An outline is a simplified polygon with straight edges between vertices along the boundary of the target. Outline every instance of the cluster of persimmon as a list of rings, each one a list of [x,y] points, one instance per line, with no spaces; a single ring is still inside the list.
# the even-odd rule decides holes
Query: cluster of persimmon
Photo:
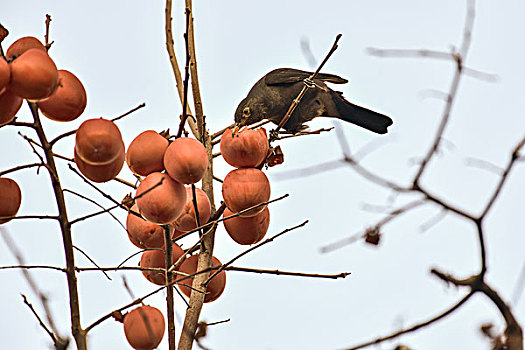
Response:
[[[240,129],[227,129],[221,138],[220,148],[223,159],[236,169],[229,172],[224,180],[222,188],[223,198],[227,207],[224,213],[224,218],[233,217],[224,221],[225,229],[233,240],[242,245],[248,245],[256,243],[262,240],[268,229],[270,217],[268,207],[260,204],[268,201],[270,197],[270,184],[265,174],[260,169],[265,162],[269,151],[268,137],[264,128],[252,129],[244,127]],[[233,216],[236,212],[238,216]]]
[[[125,162],[140,181],[135,194],[135,201],[129,210],[126,225],[129,240],[136,246],[144,250],[139,265],[146,269],[142,273],[149,282],[159,285],[166,285],[165,234],[172,239],[172,268],[191,276],[197,272],[198,254],[188,255],[174,240],[184,234],[196,230],[211,219],[211,203],[205,192],[195,186],[203,177],[208,168],[208,154],[202,143],[191,137],[180,137],[170,141],[169,135],[151,130],[144,131],[135,138],[126,150],[120,130],[113,121],[101,118],[85,120],[78,128],[75,135],[74,160],[80,172],[90,180],[98,183],[110,181],[118,175]],[[83,113],[87,101],[85,89],[79,79],[69,71],[57,69],[45,46],[35,37],[24,37],[14,42],[0,60],[0,127],[13,121],[24,99],[35,103],[43,115],[51,120],[65,122],[75,120]],[[265,204],[270,198],[270,184],[265,174],[260,170],[266,161],[269,146],[266,131],[262,128],[253,130],[246,127],[229,129],[222,135],[220,146],[222,156],[227,163],[236,168],[228,173],[223,182],[222,191],[225,205],[224,225],[227,232],[234,241],[243,245],[254,244],[262,240],[268,230],[269,210]],[[152,306],[141,306],[126,314],[123,321],[126,338],[135,349],[152,349],[158,346],[163,336],[165,325],[162,313]],[[0,177],[0,217],[15,217],[21,202],[21,191],[15,181]],[[225,291],[226,273],[222,271],[208,282],[204,302],[215,301]],[[189,297],[191,292],[192,276],[176,284],[181,292]],[[217,267],[222,265],[216,257],[212,257],[212,265]],[[0,225],[10,220],[0,219]]]
[[[24,99],[36,103],[43,115],[52,120],[59,121],[72,121],[82,114],[86,106],[87,99],[85,90],[79,79],[72,73],[66,70],[58,70],[54,62],[50,57],[45,46],[36,37],[27,36],[18,39],[10,45],[4,56],[0,56],[0,127],[13,121],[22,104]],[[11,217],[16,215],[21,203],[21,192],[19,186],[14,180],[7,178],[0,178],[0,217]],[[0,220],[0,224],[7,222],[9,219]]]
[[[85,89],[79,79],[72,73],[66,70],[58,70],[53,60],[48,54],[47,48],[35,37],[27,36],[19,39],[12,43],[7,50],[5,56],[0,58],[0,125],[7,124],[13,120],[21,106],[24,99],[37,103],[40,110],[47,118],[57,121],[70,121],[75,119],[83,113],[87,102]]]
[[[168,135],[160,134],[152,130],[147,130],[138,135],[129,145],[125,158],[129,169],[141,179],[135,194],[135,204],[131,207],[126,223],[129,239],[133,244],[142,249],[151,249],[142,253],[140,266],[144,268],[155,268],[159,270],[144,270],[143,275],[153,284],[166,285],[165,272],[161,270],[166,268],[165,258],[165,230],[169,230],[167,235],[174,239],[207,223],[211,215],[211,203],[204,191],[194,185],[202,179],[208,167],[208,155],[203,145],[195,139],[188,137],[181,137],[169,142]],[[197,272],[198,254],[185,258],[186,252],[176,243],[172,243],[172,258],[171,265],[177,264],[174,269],[191,275]],[[208,285],[205,301],[209,302],[218,298],[224,290],[226,279],[225,273],[221,271]],[[192,278],[187,278],[178,285],[181,292],[190,297]],[[213,264],[217,266],[222,265],[219,260],[213,256]]]

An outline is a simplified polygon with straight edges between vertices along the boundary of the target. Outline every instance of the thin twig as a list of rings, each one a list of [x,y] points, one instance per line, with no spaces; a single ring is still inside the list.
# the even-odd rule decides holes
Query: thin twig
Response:
[[[410,327],[396,332],[389,335],[377,338],[371,341],[366,342],[346,349],[344,350],[355,350],[378,344],[388,340],[394,339],[404,334],[410,333],[430,325],[448,316],[458,309],[471,298],[474,292],[470,292],[458,302],[451,307],[446,310],[438,315],[428,320],[414,325]]]
[[[100,266],[86,253],[83,250],[76,246],[73,246],[73,248],[80,252],[83,255],[94,265],[96,266],[96,268],[100,270],[105,276],[108,280],[112,280],[106,272],[102,270]]]
[[[414,177],[412,183],[414,188],[418,188],[420,184],[420,179],[427,166],[431,159],[438,149],[445,129],[448,123],[454,101],[455,101],[459,85],[463,71],[463,63],[466,59],[471,42],[471,37],[474,21],[474,15],[475,15],[473,3],[468,6],[461,47],[459,52],[453,54],[454,60],[456,63],[456,70],[449,90],[448,97],[442,116],[441,121],[433,141]]]
[[[289,232],[302,227],[306,225],[310,220],[306,220],[303,222],[295,226],[288,228],[273,236],[253,246],[241,253],[236,256],[224,264],[207,279],[204,283],[206,284],[216,276],[227,267],[237,260],[243,256],[264,245]]]
[[[223,221],[231,219],[239,216],[254,209],[256,209],[278,201],[288,197],[289,193],[279,197],[265,202],[260,203],[251,207],[245,209],[236,213],[232,213],[230,216],[220,219],[219,218],[226,207],[221,205],[221,209],[216,212],[221,214],[216,218],[213,215],[207,223],[181,235],[174,239],[173,238],[173,243],[195,232],[205,229],[209,228]]]
[[[174,42],[172,28],[172,0],[166,0],[165,11],[165,26],[166,46],[168,53],[170,62],[175,79],[176,85],[177,90],[181,104],[183,103],[183,98],[184,94],[183,89],[183,82],[180,70],[178,64],[174,48]],[[188,118],[188,123],[194,136],[198,139],[200,138],[199,132],[194,120],[192,118]],[[189,116],[193,114],[189,105],[186,105],[186,112]]]
[[[511,155],[510,159],[501,176],[500,180],[483,211],[479,218],[481,219],[485,217],[488,213],[492,207],[500,193],[507,179],[512,168],[519,156],[520,149],[525,145],[525,137],[523,137],[514,149]]]
[[[48,323],[53,332],[59,339],[66,340],[66,339],[61,337],[56,326],[51,310],[49,306],[48,299],[47,295],[41,291],[36,282],[33,278],[31,274],[24,268],[22,268],[22,273],[24,277],[34,294],[37,295],[41,305],[44,310],[46,317]],[[17,262],[20,267],[25,265],[25,259],[6,229],[0,226],[0,230],[2,237],[8,248],[14,256]],[[63,268],[62,270],[64,273],[65,271]]]
[[[176,138],[182,137],[181,136],[188,116],[187,112],[188,100],[188,87],[189,81],[190,75],[189,77],[190,56],[188,40],[188,36],[190,19],[191,13],[190,9],[186,8],[185,12],[186,14],[186,29],[184,34],[185,44],[185,56],[186,54],[185,72],[183,84],[183,93],[182,110],[183,110],[177,134],[176,133]]]
[[[0,171],[0,176],[3,176],[9,173],[15,172],[21,170],[35,167],[39,167],[46,166],[41,162],[37,163],[34,163],[17,166],[10,169],[4,170],[5,171]]]
[[[60,337],[57,337],[54,333],[54,332],[49,329],[42,320],[30,302],[29,302],[24,294],[21,294],[22,297],[24,302],[29,308],[33,314],[37,319],[40,325],[46,332],[51,338],[52,341],[55,346],[55,349],[66,349],[69,342],[70,341],[60,339]]]
[[[250,273],[263,274],[280,275],[302,277],[320,278],[329,279],[334,279],[345,278],[352,273],[346,272],[335,274],[320,274],[310,273],[294,272],[278,270],[273,270],[259,269],[240,267],[232,266],[228,266],[223,269],[229,271],[247,272]]]
[[[121,119],[142,108],[146,106],[145,103],[141,103],[141,104],[122,114],[110,120],[112,121],[116,121]],[[52,147],[57,141],[58,141],[64,138],[75,134],[77,130],[78,129],[74,129],[57,136],[49,142]]]
[[[297,97],[293,101],[288,110],[281,120],[277,127],[274,131],[273,135],[276,135],[288,120],[295,109],[300,102],[302,98],[306,93],[308,89],[313,85],[311,84],[306,84],[305,80],[305,84]],[[334,53],[338,46],[337,44],[342,35],[343,34],[338,34],[330,50],[322,62],[318,67],[316,71],[308,78],[309,81],[313,81],[317,75],[324,66],[333,53]]]
[[[379,230],[380,230],[388,223],[399,216],[412,210],[424,204],[424,201],[420,200],[415,200],[398,208],[391,211],[383,218],[375,224],[370,226]],[[332,243],[324,246],[320,248],[320,253],[327,253],[338,249],[358,241],[364,237],[365,237],[367,229],[365,232],[361,231],[348,237],[342,239]]]
[[[107,213],[112,210],[114,209],[123,207],[123,204],[132,202],[132,201],[137,199],[145,195],[159,186],[161,186],[163,182],[164,178],[162,178],[159,182],[154,185],[143,192],[139,195],[135,196],[133,199],[129,200],[125,200],[122,204],[120,203],[106,209],[101,210],[78,218],[71,221],[69,225],[72,225],[76,223],[96,216]]]

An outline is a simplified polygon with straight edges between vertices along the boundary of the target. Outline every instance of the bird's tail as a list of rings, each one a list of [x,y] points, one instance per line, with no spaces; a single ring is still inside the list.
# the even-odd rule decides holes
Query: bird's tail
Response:
[[[393,124],[392,119],[387,116],[348,102],[341,96],[335,96],[333,98],[338,114],[333,117],[352,123],[379,134],[384,134],[388,132],[387,127]]]

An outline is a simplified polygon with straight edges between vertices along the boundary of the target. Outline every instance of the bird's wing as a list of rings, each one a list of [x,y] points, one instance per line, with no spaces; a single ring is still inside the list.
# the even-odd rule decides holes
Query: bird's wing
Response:
[[[311,76],[314,73],[305,71],[289,68],[281,68],[272,71],[266,75],[264,81],[266,85],[282,85],[291,84],[303,81],[305,79]],[[316,76],[315,80],[319,80],[327,82],[339,84],[343,84],[348,82],[347,80],[336,75],[324,73],[320,73]]]

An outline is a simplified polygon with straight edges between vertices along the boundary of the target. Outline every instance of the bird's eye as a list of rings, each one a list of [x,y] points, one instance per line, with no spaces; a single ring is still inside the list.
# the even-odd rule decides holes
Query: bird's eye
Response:
[[[243,110],[243,115],[246,116],[250,116],[251,114],[250,109],[249,107],[245,107]]]

